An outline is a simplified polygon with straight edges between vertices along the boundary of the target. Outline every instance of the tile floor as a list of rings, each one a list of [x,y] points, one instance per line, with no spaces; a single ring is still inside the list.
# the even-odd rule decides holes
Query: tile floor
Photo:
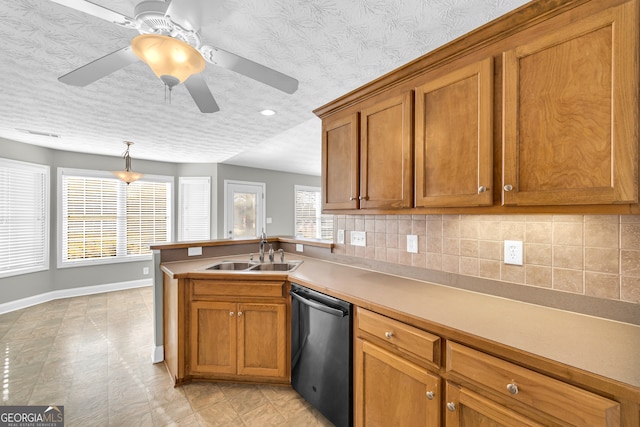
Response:
[[[58,300],[0,315],[0,368],[2,379],[0,405],[64,405],[66,426],[305,426],[333,426],[289,387],[245,385],[214,383],[192,383],[174,389],[163,364],[152,364],[150,359],[152,351],[152,288],[134,289]]]

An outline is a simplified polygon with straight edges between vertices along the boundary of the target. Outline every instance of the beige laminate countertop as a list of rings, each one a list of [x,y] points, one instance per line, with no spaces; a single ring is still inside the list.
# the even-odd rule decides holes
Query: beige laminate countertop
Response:
[[[438,333],[440,328],[461,332],[488,342],[522,351],[635,387],[640,396],[640,326],[545,307],[422,281],[400,277],[287,253],[285,260],[305,260],[298,268],[289,274],[280,274],[291,281],[346,300],[360,306],[378,308],[383,312],[408,316],[436,329],[431,332]],[[216,260],[211,258],[167,263],[162,265],[163,270],[174,277],[186,277],[212,275],[264,274],[265,273],[213,272],[204,270]],[[233,256],[232,259],[249,259],[243,256]]]

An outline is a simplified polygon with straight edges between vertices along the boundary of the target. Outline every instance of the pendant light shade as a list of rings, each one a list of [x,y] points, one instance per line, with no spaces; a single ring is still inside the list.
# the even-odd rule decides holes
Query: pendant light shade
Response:
[[[117,177],[128,185],[129,184],[143,177],[143,174],[131,171],[131,165],[130,146],[133,145],[133,142],[125,141],[123,142],[128,146],[123,156],[125,160],[125,170],[111,172]]]
[[[133,39],[131,45],[134,53],[144,62],[150,67],[157,77],[170,87],[172,87],[187,80],[193,74],[200,73],[205,67],[205,61],[201,54],[192,46],[178,39],[168,36],[152,34],[144,34],[138,36]]]

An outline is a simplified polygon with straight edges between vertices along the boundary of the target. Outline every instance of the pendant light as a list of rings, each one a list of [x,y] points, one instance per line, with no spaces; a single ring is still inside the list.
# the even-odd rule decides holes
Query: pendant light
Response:
[[[125,160],[125,170],[111,172],[117,177],[128,185],[133,182],[143,177],[143,174],[131,171],[131,165],[130,146],[135,143],[128,141],[123,141],[127,146],[126,150],[123,155],[123,157]]]

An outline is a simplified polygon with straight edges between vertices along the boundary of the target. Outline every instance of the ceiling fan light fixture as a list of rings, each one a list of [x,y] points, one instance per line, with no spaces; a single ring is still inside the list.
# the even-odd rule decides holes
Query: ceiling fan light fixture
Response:
[[[153,34],[145,34],[137,36],[133,39],[131,44],[133,52],[144,62],[151,68],[155,75],[168,85],[172,87],[187,80],[192,74],[197,74],[204,70],[205,66],[205,61],[201,54],[192,46],[178,39],[168,36]],[[177,79],[178,83],[174,83]],[[166,83],[168,81],[173,84]]]
[[[124,141],[124,144],[128,146],[122,157],[125,159],[125,170],[117,171],[112,172],[115,176],[128,185],[133,182],[138,180],[143,177],[143,174],[131,171],[131,164],[130,147],[134,143],[129,141]]]

